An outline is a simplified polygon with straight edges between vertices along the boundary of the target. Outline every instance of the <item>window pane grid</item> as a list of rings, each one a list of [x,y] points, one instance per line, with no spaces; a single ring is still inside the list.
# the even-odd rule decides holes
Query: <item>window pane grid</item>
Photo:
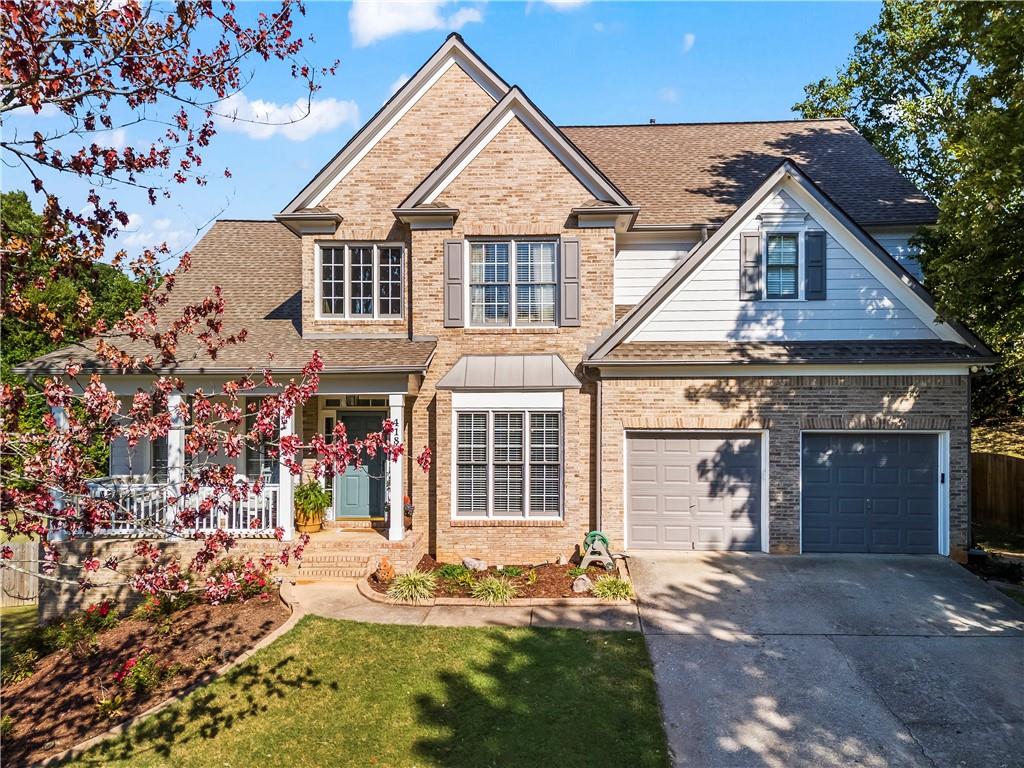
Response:
[[[345,299],[344,248],[322,248],[322,283],[322,312],[326,315],[343,315]]]
[[[472,322],[477,325],[509,325],[510,305],[509,243],[472,243],[470,250],[470,293]]]
[[[353,316],[373,315],[373,247],[350,247],[350,286],[351,296],[350,311]]]
[[[475,326],[556,325],[557,263],[557,244],[553,241],[505,241],[501,242],[470,242],[469,275],[470,321]]]
[[[402,249],[397,247],[381,247],[379,251],[379,266],[378,270],[379,292],[379,315],[394,317],[401,315],[401,299],[402,279],[401,275],[402,255]]]

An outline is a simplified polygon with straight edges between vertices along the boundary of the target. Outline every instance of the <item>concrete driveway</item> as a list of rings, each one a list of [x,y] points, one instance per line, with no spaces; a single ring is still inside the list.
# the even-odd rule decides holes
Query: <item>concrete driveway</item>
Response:
[[[840,555],[785,557],[756,554],[656,552],[630,558],[630,569],[640,597],[640,617],[653,661],[665,723],[676,765],[715,768],[822,766],[1024,766],[1024,609],[945,557]]]

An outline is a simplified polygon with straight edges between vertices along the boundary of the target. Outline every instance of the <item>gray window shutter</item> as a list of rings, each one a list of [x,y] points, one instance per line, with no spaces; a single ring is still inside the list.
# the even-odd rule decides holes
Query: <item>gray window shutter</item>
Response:
[[[444,274],[444,327],[461,327],[465,326],[464,313],[464,245],[462,240],[444,240],[443,264]]]
[[[560,325],[567,327],[579,327],[581,323],[580,274],[580,243],[578,239],[563,239],[561,243],[560,288]]]
[[[805,236],[805,300],[825,300],[827,296],[827,244],[825,232],[807,232]]]
[[[739,299],[745,301],[756,301],[761,299],[761,272],[762,268],[761,245],[761,238],[760,233],[741,233],[739,289]]]

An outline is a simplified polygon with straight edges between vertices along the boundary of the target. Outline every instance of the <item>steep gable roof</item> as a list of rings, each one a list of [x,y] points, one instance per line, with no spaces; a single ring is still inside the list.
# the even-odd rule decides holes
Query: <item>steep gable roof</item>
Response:
[[[869,144],[845,119],[756,122],[595,126],[563,126],[561,130],[641,208],[636,226],[690,226],[721,223],[758,188],[759,184],[785,157],[799,163],[834,201],[860,226],[933,223],[938,213],[934,205]]]
[[[897,280],[907,298],[919,308],[926,307],[934,313],[934,300],[919,282],[809,178],[793,161],[786,159],[781,162],[754,191],[711,236],[697,246],[665,276],[645,298],[628,312],[588,350],[587,360],[597,361],[608,356],[617,346],[625,342],[679,287],[709,256],[734,235],[736,230],[772,193],[780,182],[790,180],[806,193],[832,217]],[[959,339],[972,348],[987,356],[993,353],[965,327],[955,321],[945,320],[948,326]]]
[[[420,184],[411,192],[397,209],[405,210],[434,203],[436,199],[482,149],[513,119],[519,119],[589,191],[596,200],[616,206],[629,207],[629,200],[585,154],[581,152],[517,86],[513,86],[508,92],[478,124]]]
[[[510,88],[464,41],[458,33],[452,33],[438,49],[418,70],[345,145],[283,209],[282,214],[294,214],[301,210],[318,206],[324,195],[340,181],[376,143],[420,98],[451,66],[458,65],[468,74],[497,102]]]

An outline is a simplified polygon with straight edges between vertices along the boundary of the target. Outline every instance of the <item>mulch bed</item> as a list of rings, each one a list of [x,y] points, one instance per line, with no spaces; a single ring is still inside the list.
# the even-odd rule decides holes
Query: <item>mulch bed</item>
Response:
[[[559,565],[552,562],[536,565],[517,565],[522,571],[522,575],[512,579],[519,589],[518,598],[575,598],[583,600],[591,600],[596,599],[592,593],[574,593],[571,588],[574,577],[568,573],[575,565]],[[437,597],[472,597],[469,589],[439,579]],[[425,571],[435,571],[443,565],[429,555],[424,555],[416,568]],[[389,584],[378,582],[371,574],[369,584],[377,592],[386,594]],[[607,573],[603,568],[593,566],[587,569],[587,574],[592,581]],[[489,567],[487,571],[474,574],[479,578],[489,575],[501,575],[495,567]],[[526,574],[531,570],[537,572],[537,579],[533,584],[527,583]]]
[[[291,613],[275,593],[241,603],[216,605],[198,604],[175,614],[165,628],[146,621],[126,619],[98,636],[98,651],[77,659],[68,651],[58,651],[40,660],[32,677],[2,689],[4,717],[10,717],[13,728],[2,744],[4,765],[32,765],[123,722],[183,690],[253,646],[255,642],[285,622]],[[121,714],[113,718],[102,717],[97,710],[97,700],[120,691],[113,677],[127,658],[137,655],[144,646],[159,662],[180,665],[180,672],[142,697],[126,699]]]

